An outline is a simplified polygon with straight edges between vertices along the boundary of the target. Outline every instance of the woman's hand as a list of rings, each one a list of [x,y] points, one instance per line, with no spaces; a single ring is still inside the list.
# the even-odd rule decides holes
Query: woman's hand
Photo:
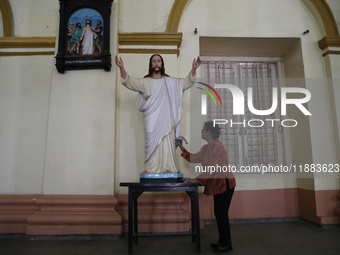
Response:
[[[182,140],[175,140],[175,141],[177,145],[181,150],[182,151],[185,149],[182,144]]]

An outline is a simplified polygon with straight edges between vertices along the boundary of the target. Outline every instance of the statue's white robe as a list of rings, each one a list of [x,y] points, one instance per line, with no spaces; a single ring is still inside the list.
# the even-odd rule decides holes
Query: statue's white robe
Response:
[[[91,55],[93,54],[94,38],[94,32],[90,30],[85,32],[82,45],[82,55]]]
[[[164,76],[160,79],[146,78],[139,79],[127,76],[126,80],[122,80],[122,84],[129,89],[140,93],[137,102],[137,109],[144,113],[145,137],[145,169],[150,173],[163,173],[167,171],[174,173],[179,172],[176,156],[175,138],[180,135],[182,111],[182,103],[183,91],[194,85],[195,79],[190,73],[186,78],[173,78]]]

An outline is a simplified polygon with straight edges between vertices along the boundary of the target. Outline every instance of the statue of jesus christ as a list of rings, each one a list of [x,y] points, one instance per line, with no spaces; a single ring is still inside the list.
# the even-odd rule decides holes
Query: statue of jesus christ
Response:
[[[193,60],[191,71],[186,78],[172,78],[165,73],[164,62],[160,54],[155,54],[151,56],[149,64],[149,73],[143,78],[134,78],[129,76],[125,70],[123,62],[121,58],[115,57],[116,64],[120,69],[122,84],[127,88],[134,91],[139,92],[137,103],[137,107],[139,111],[143,112],[143,117],[145,128],[145,170],[143,173],[179,173],[176,156],[175,138],[180,135],[180,130],[182,111],[182,99],[184,91],[190,88],[195,83],[196,69],[200,66],[201,62],[199,57]]]

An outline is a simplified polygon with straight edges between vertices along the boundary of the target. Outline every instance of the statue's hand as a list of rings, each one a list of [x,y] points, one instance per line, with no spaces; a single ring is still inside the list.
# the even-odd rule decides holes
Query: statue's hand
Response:
[[[115,58],[115,62],[118,67],[123,68],[124,66],[123,61],[121,57],[118,59],[117,55]]]
[[[196,61],[196,57],[193,61],[192,68],[195,69],[196,69],[200,66],[202,61],[200,59],[198,55],[197,59]]]

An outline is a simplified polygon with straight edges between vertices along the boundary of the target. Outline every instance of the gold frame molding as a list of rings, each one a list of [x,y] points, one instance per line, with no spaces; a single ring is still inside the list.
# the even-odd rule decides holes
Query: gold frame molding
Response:
[[[326,1],[327,0],[310,0],[318,12],[323,22],[323,23],[326,33],[327,36],[339,36],[339,31],[333,14],[332,11]]]
[[[0,52],[0,56],[2,57],[11,56],[28,56],[45,55],[54,55],[55,52],[53,51],[37,51],[33,52]]]
[[[130,49],[120,48],[119,51],[119,53],[123,53],[138,54],[176,54],[178,57],[179,55],[180,49]]]
[[[323,58],[324,57],[330,54],[336,55],[340,55],[340,51],[337,51],[329,50],[322,54]]]
[[[318,40],[318,45],[321,50],[324,50],[329,47],[335,47],[340,48],[340,36],[326,36],[319,41]],[[340,53],[340,51],[338,50],[328,50],[321,55],[324,57],[331,54],[334,55],[339,55]]]
[[[340,36],[326,36],[319,41],[318,40],[318,45],[321,50],[323,50],[327,48],[328,47],[340,47]]]
[[[154,53],[163,54],[176,54],[178,57],[180,52],[179,48],[181,44],[182,38],[182,33],[119,33],[118,39],[119,45],[135,45],[139,46],[146,45],[169,46],[176,46],[176,49],[155,49],[149,48],[151,49],[139,48],[119,48],[119,53],[145,54],[156,54]]]
[[[5,37],[1,38],[0,36],[0,48],[53,48],[55,47],[56,37]]]
[[[183,11],[185,7],[188,2],[188,0],[175,0],[175,1],[172,7],[167,24],[166,32],[169,33],[178,32],[178,28]]]
[[[9,48],[9,49],[18,48],[24,49],[25,48],[53,48],[55,47],[56,37],[0,37],[0,49]],[[5,51],[0,52],[0,56],[22,56],[45,55],[54,55],[54,50],[52,51],[28,51],[30,52],[25,51],[19,52],[21,51],[15,52],[3,52]]]
[[[3,26],[3,31],[4,37],[12,37],[13,35],[13,17],[10,4],[8,0],[0,0],[0,12],[2,16]]]
[[[182,40],[182,33],[120,33],[118,39],[120,45],[160,45],[177,46],[177,48],[179,48]]]

